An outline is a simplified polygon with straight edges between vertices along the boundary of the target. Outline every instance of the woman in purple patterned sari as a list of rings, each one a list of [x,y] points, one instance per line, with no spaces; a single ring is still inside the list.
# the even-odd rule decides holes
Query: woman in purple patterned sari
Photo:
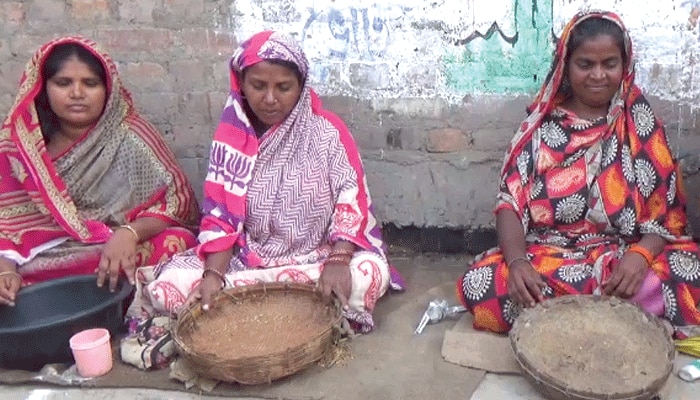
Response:
[[[221,289],[263,282],[289,281],[316,284],[320,292],[328,298],[334,292],[343,305],[344,315],[359,332],[369,332],[374,326],[372,312],[376,302],[389,287],[401,289],[400,277],[392,272],[383,248],[380,229],[374,216],[360,157],[352,136],[340,118],[323,108],[320,99],[307,84],[308,62],[299,44],[278,32],[260,32],[243,43],[231,60],[231,91],[213,140],[209,168],[204,187],[204,213],[197,247],[152,270],[141,270],[138,296],[130,313],[151,315],[172,313],[189,301],[201,301],[206,310],[212,296]]]

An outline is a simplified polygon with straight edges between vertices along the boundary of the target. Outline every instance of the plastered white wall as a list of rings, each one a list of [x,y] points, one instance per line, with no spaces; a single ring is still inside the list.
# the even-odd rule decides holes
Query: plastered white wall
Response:
[[[262,29],[280,30],[292,35],[302,42],[312,64],[312,83],[321,94],[350,96],[362,99],[391,98],[444,98],[451,102],[459,102],[465,95],[476,96],[491,94],[512,95],[533,93],[539,86],[549,67],[554,39],[572,15],[581,8],[598,8],[618,12],[632,33],[638,64],[638,82],[649,94],[692,107],[698,97],[698,61],[700,54],[700,31],[697,19],[700,14],[700,0],[351,0],[238,0],[232,3],[232,17],[225,28],[232,28],[239,41]]]

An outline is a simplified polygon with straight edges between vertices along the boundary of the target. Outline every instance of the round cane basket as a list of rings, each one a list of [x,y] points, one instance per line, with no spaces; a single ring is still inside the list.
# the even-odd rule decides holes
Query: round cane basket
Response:
[[[579,296],[566,296],[546,301],[534,307],[523,310],[516,320],[510,333],[511,346],[525,377],[546,397],[553,400],[646,400],[654,398],[667,380],[672,370],[675,350],[670,336],[658,318],[647,313],[637,306],[617,298],[583,295]]]
[[[221,290],[213,299],[211,310],[204,312],[199,301],[180,312],[171,334],[179,353],[190,362],[192,369],[201,376],[221,381],[252,385],[266,383],[294,374],[316,362],[332,347],[337,339],[341,312],[339,303],[327,304],[322,301],[312,285],[296,283],[268,283]]]

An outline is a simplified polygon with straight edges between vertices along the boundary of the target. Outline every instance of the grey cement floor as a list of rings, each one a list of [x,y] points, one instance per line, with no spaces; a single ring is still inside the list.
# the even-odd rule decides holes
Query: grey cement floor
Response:
[[[455,322],[448,321],[437,325],[428,326],[425,337],[416,338],[405,332],[396,335],[396,343],[403,351],[382,352],[374,334],[356,339],[354,348],[367,350],[363,357],[375,365],[374,375],[363,375],[361,369],[368,369],[359,356],[353,361],[362,368],[353,368],[351,364],[337,383],[338,391],[333,393],[323,390],[323,385],[314,385],[314,377],[322,374],[309,376],[305,374],[287,383],[291,388],[296,384],[309,388],[307,399],[329,399],[352,400],[360,398],[387,400],[400,399],[423,399],[430,398],[450,400],[545,400],[521,376],[488,374],[444,362],[440,355],[442,336],[447,329],[451,329]],[[385,319],[383,330],[394,332],[410,330],[414,327],[427,300],[442,295],[451,302],[455,301],[454,296],[450,296],[450,286],[463,270],[468,261],[467,257],[425,256],[396,256],[395,263],[409,284],[409,291],[398,296],[390,296],[379,303],[376,312],[380,322]],[[61,399],[94,400],[110,399],[125,400],[166,400],[217,399],[222,397],[168,390],[123,388],[117,389],[69,388],[31,385],[5,386],[0,388],[0,399],[23,400],[57,400]],[[668,394],[662,400],[700,400],[700,383],[684,383],[674,376],[669,382]],[[425,378],[428,387],[418,391],[405,389]],[[266,398],[288,399],[283,395],[268,395],[236,398],[244,400]],[[682,356],[677,363],[677,367],[692,359]],[[383,368],[387,358],[393,369]],[[367,382],[373,377],[378,382]],[[416,362],[422,359],[420,368]],[[289,397],[298,400],[299,396]]]

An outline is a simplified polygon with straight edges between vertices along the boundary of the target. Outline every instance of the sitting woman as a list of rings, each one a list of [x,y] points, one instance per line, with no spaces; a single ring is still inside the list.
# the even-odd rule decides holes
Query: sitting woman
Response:
[[[375,220],[360,158],[352,136],[339,117],[323,109],[320,100],[307,84],[308,62],[299,45],[279,32],[261,32],[244,42],[231,60],[231,92],[214,136],[204,190],[203,219],[200,226],[199,246],[155,268],[156,279],[137,292],[136,302],[142,308],[130,311],[148,315],[173,313],[187,301],[201,301],[206,311],[213,295],[225,287],[280,281],[315,283],[326,298],[335,293],[343,306],[345,315],[363,333],[375,326],[371,314],[377,300],[394,281],[384,252],[379,228]]]
[[[558,44],[552,68],[534,103],[528,109],[529,115],[520,127],[507,154],[502,172],[498,204],[495,210],[499,247],[480,254],[457,285],[463,303],[474,316],[474,328],[496,332],[507,332],[523,307],[533,306],[546,298],[570,294],[603,294],[629,299],[657,316],[663,316],[680,332],[700,323],[700,264],[697,245],[686,234],[685,201],[680,169],[669,148],[663,126],[634,82],[634,62],[630,38],[618,16],[604,11],[578,14],[565,28]]]
[[[133,284],[135,266],[157,263],[196,244],[196,238],[188,228],[196,227],[198,215],[196,200],[188,181],[156,129],[136,113],[129,92],[121,84],[114,62],[92,42],[82,38],[63,38],[51,42],[42,47],[27,65],[14,106],[0,129],[0,259],[0,304],[13,304],[20,286],[71,275],[98,273],[97,284],[101,287],[108,279],[110,289],[114,290],[121,270]]]

